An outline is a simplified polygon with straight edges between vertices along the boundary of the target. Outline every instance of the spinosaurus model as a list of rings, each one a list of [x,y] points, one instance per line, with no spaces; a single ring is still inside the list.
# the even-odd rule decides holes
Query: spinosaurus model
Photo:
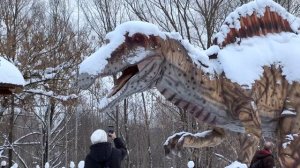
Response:
[[[99,77],[112,76],[122,71],[122,76],[117,79],[104,109],[110,108],[127,97],[135,93],[144,91],[154,87],[169,101],[190,113],[195,118],[212,126],[215,128],[200,135],[187,133],[175,134],[169,137],[164,146],[166,153],[179,150],[183,147],[190,147],[197,148],[219,145],[225,137],[225,130],[230,130],[236,132],[247,133],[247,139],[241,145],[241,150],[238,159],[243,162],[249,164],[261,137],[267,137],[278,143],[278,156],[282,167],[300,167],[300,83],[294,78],[289,77],[282,62],[272,62],[261,65],[262,73],[246,86],[227,73],[222,60],[226,59],[226,54],[222,57],[222,52],[231,47],[237,47],[242,45],[255,46],[260,44],[242,44],[249,39],[257,39],[258,42],[270,35],[288,35],[288,39],[281,40],[282,43],[295,40],[296,46],[300,44],[300,38],[298,34],[300,30],[300,19],[295,17],[273,1],[261,1],[257,0],[244,5],[233,12],[227,17],[224,24],[214,40],[214,45],[205,51],[197,50],[185,40],[181,39],[178,34],[162,32],[155,26],[149,23],[139,22],[127,22],[120,25],[105,37],[110,40],[95,53],[83,61],[80,66],[80,79],[79,84],[83,88],[87,88]],[[290,57],[284,53],[279,53],[286,58]],[[273,38],[267,38],[267,44]],[[236,51],[242,53],[241,49]]]

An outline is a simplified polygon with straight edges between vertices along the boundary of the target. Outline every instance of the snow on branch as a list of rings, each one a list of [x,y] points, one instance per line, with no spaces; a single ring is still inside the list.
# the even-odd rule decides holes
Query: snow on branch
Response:
[[[36,134],[41,135],[41,133],[39,132],[32,132],[30,133],[20,137],[12,143],[14,144],[12,145],[33,145],[40,144],[40,142],[20,142],[21,140],[26,138],[27,137],[32,136],[30,135],[35,135]]]
[[[36,94],[42,95],[54,98],[62,101],[66,101],[76,99],[78,98],[78,96],[74,94],[68,95],[70,96],[60,95],[54,95],[54,92],[53,91],[49,91],[47,92],[42,90],[34,89],[30,89],[28,90],[24,90],[24,92]]]
[[[213,154],[218,158],[223,160],[229,163],[232,163],[232,161],[224,156],[220,154],[216,153]]]

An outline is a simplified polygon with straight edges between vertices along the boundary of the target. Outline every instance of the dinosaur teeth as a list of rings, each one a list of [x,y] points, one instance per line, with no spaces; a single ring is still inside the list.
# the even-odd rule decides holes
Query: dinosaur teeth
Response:
[[[110,97],[114,95],[126,84],[129,79],[137,73],[139,72],[138,68],[136,65],[129,67],[122,71],[121,76],[116,80],[115,85],[112,89],[112,92],[107,96]],[[120,74],[119,72],[118,74]]]
[[[124,75],[120,76],[123,78],[120,80],[119,80],[117,85],[116,85],[112,88],[112,92],[108,95],[108,98],[116,94],[125,84],[133,75],[131,74],[127,74],[129,75]]]
[[[117,79],[121,77],[122,76],[122,72],[118,72],[116,75],[116,77]]]

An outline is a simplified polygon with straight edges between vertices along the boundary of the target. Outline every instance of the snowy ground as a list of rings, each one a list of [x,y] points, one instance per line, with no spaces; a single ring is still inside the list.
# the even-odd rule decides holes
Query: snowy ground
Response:
[[[236,161],[234,162],[230,165],[225,167],[226,168],[247,168],[247,166],[246,165]],[[194,163],[193,161],[189,161],[187,164],[187,167],[190,168],[194,168]],[[80,161],[78,164],[78,168],[84,168],[84,161]],[[74,168],[76,167],[75,163],[71,161],[70,164],[70,168]],[[18,164],[14,164],[11,168],[18,168]],[[45,165],[45,168],[50,168],[49,164],[47,162]],[[5,166],[6,164],[6,162],[1,162],[1,166]],[[36,168],[40,168],[41,167],[37,165]]]
[[[227,168],[247,168],[247,165],[245,164],[243,164],[237,161],[233,162],[231,165],[224,167]]]

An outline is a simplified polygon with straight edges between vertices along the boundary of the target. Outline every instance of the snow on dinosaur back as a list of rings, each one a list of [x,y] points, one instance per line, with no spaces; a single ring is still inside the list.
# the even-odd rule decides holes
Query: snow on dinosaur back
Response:
[[[283,7],[271,0],[257,0],[248,3],[238,8],[225,19],[225,24],[221,27],[221,31],[215,35],[215,42],[219,45],[224,47],[219,50],[218,54],[218,58],[221,64],[222,69],[225,73],[226,77],[239,84],[251,87],[254,82],[259,79],[263,71],[263,66],[269,66],[273,64],[277,65],[281,67],[286,78],[290,83],[294,81],[300,81],[300,75],[298,65],[300,60],[299,51],[300,38],[298,34],[300,25],[300,19],[287,12]],[[230,38],[230,33],[238,33],[238,36],[243,36],[240,31],[235,31],[241,29],[241,24],[243,24],[244,31],[250,31],[248,33],[252,37],[241,38],[237,41],[233,39],[235,42],[227,43]],[[245,17],[248,16],[254,16],[252,17],[246,17],[253,19],[243,22],[249,22],[253,24],[262,24],[260,25],[255,25],[256,29],[247,30],[247,24],[243,23],[241,17]],[[267,19],[258,21],[259,17],[267,17]],[[276,33],[277,29],[281,29],[282,33]],[[257,32],[260,36],[254,36]],[[263,26],[260,29],[259,26]]]
[[[291,14],[284,8],[278,4],[271,0],[256,0],[243,5],[232,12],[227,16],[225,20],[225,24],[222,25],[219,32],[215,34],[214,38],[215,37],[218,44],[220,44],[224,41],[230,30],[230,29],[235,28],[233,29],[239,30],[241,27],[241,17],[246,17],[247,15],[250,16],[254,14],[258,17],[263,17],[265,13],[269,7],[270,11],[275,12],[283,19],[287,21],[289,25],[293,32],[298,33],[300,32],[299,30],[300,24],[300,19]]]
[[[10,84],[19,86],[23,86],[25,85],[25,81],[21,73],[18,69],[18,68],[8,61],[2,57],[0,55],[0,84]]]
[[[299,53],[300,53],[300,36],[292,33],[282,33],[280,34],[270,34],[264,37],[254,37],[247,39],[241,41],[240,45],[234,44],[228,45],[224,48],[218,53],[218,58],[221,63],[227,78],[231,79],[234,82],[236,82],[241,85],[248,85],[250,88],[254,82],[259,79],[263,72],[263,66],[269,66],[272,64],[274,64],[282,67],[283,75],[286,75],[286,78],[290,83],[294,81],[300,81],[300,71],[299,67],[300,57]]]

